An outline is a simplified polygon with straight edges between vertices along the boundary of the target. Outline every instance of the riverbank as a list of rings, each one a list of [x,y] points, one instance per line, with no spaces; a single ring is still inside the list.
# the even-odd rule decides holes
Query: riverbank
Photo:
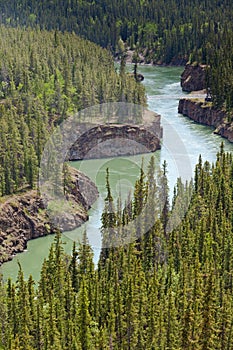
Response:
[[[148,99],[148,108],[152,111],[162,116],[163,136],[163,141],[161,145],[161,150],[155,153],[155,160],[157,165],[162,164],[165,159],[168,165],[168,178],[171,197],[178,177],[184,176],[186,180],[187,173],[191,177],[194,173],[195,166],[201,152],[203,160],[207,160],[211,163],[216,161],[216,154],[219,150],[221,140],[218,136],[213,134],[210,129],[192,121],[190,119],[179,116],[177,111],[178,103],[177,96],[187,97],[181,90],[179,82],[180,76],[183,71],[182,67],[158,67],[142,65],[141,71],[145,78],[144,83],[146,88]],[[106,168],[109,168],[110,174],[110,183],[113,197],[116,199],[120,191],[123,196],[127,198],[128,192],[134,188],[135,181],[137,181],[142,161],[142,155],[128,157],[103,159],[83,160],[80,165],[79,169],[92,179],[96,184],[100,193],[99,198],[89,212],[89,219],[87,223],[86,229],[89,241],[93,249],[95,262],[98,263],[101,241],[101,217],[104,206],[104,200],[106,196]],[[12,261],[5,263],[0,268],[5,280],[10,276],[14,282],[17,278],[18,267],[17,262],[19,258],[26,279],[31,274],[36,282],[39,280],[41,267],[44,259],[48,256],[49,249],[53,239],[53,235],[50,235],[28,242],[27,252],[20,253]],[[81,226],[77,231],[63,234],[63,239],[66,243],[64,247],[68,255],[72,250],[72,242],[73,238],[81,238],[83,233],[84,228]],[[224,143],[224,149],[229,152],[233,152],[233,144],[231,144],[225,139],[221,139]],[[144,169],[146,170],[152,154],[148,153],[143,156]],[[79,166],[76,161],[74,165]]]
[[[145,50],[138,53],[138,58],[137,58],[139,66],[140,65],[163,66],[165,67],[168,66],[175,66],[173,67],[185,66],[189,58],[185,57],[174,57],[169,64],[166,63],[160,60],[155,61],[152,57],[154,52],[148,53],[146,48]],[[133,64],[134,62],[135,50],[130,50],[129,48],[126,52],[125,62],[128,64]],[[115,62],[120,63],[121,60],[118,53],[114,58]]]
[[[203,98],[184,98],[179,101],[178,112],[188,117],[198,123],[209,126],[214,127],[214,133],[219,135],[227,139],[231,142],[233,142],[233,124],[232,119],[226,111],[219,109],[213,107],[211,101],[205,101],[206,91],[206,65],[202,65],[195,63],[191,64],[187,64],[181,76],[181,86],[183,91],[194,93],[197,95],[203,95]]]
[[[188,117],[198,123],[205,125],[211,126],[215,128],[214,133],[219,135],[227,139],[231,142],[233,142],[233,122],[229,121],[229,117],[225,111],[219,109],[213,108],[211,102],[205,102],[204,97],[203,99],[187,98],[182,98],[179,102],[178,108],[178,112]]]
[[[58,229],[51,221],[46,210],[44,202],[36,190],[31,190],[20,194],[16,194],[1,198],[0,209],[0,265],[4,262],[11,260],[16,254],[24,251],[27,247],[27,241],[33,239],[55,233]],[[70,230],[81,225],[88,220],[88,216],[87,211],[98,197],[98,191],[94,183],[86,176],[80,172],[72,168],[70,171],[71,178],[70,189],[68,200],[75,203],[75,212],[70,215],[70,213],[62,213],[59,224],[60,227],[65,230]],[[81,183],[82,185],[82,194],[79,189]]]
[[[66,194],[66,198],[71,205],[67,205],[67,210],[65,210],[62,201],[59,205],[45,195],[44,202],[36,191],[27,191],[23,193],[10,196],[1,199],[0,210],[0,264],[12,259],[16,254],[21,252],[26,249],[28,240],[55,233],[58,228],[64,231],[70,231],[80,226],[88,220],[88,211],[96,200],[98,196],[98,190],[94,183],[86,176],[82,173],[70,167],[69,172],[69,184]],[[137,124],[112,124],[108,125],[94,124],[93,127],[83,125],[83,129],[78,139],[71,148],[69,160],[94,159],[127,155],[132,155],[153,152],[161,148],[160,142],[162,135],[162,128],[160,122],[160,115],[146,110],[142,115],[141,123]],[[50,211],[50,217],[46,210],[47,204]]]
[[[161,148],[161,140],[163,132],[161,124],[161,115],[146,109],[142,111],[139,107],[137,111],[132,111],[132,119],[137,119],[137,112],[142,113],[138,117],[138,121],[134,120],[127,122],[118,120],[119,115],[121,118],[121,112],[117,111],[117,118],[115,115],[116,121],[112,116],[110,124],[106,124],[101,120],[100,122],[96,121],[94,125],[88,124],[80,125],[80,135],[78,135],[77,140],[70,149],[69,160],[97,159],[113,157],[135,155],[150,152],[154,152]],[[122,114],[125,112],[122,109]]]

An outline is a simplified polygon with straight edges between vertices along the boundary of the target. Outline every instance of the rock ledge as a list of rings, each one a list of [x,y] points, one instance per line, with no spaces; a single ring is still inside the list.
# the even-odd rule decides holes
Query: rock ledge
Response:
[[[178,112],[201,124],[211,126],[215,128],[214,133],[218,134],[223,137],[228,139],[231,142],[233,142],[233,123],[228,121],[228,117],[226,112],[222,110],[216,109],[212,107],[211,103],[207,103],[203,100],[197,99],[184,98],[179,101]]]
[[[21,252],[26,249],[28,240],[55,233],[57,231],[57,227],[52,223],[45,208],[44,202],[37,192],[34,189],[21,194],[16,194],[12,196],[1,198],[0,209],[0,265],[4,262],[12,259],[15,254]],[[88,216],[87,211],[98,197],[98,191],[94,183],[86,176],[80,172],[74,169],[71,169],[71,189],[67,199],[70,203],[74,202],[75,212],[71,215],[64,213],[61,217],[59,223],[63,230],[70,230],[81,225],[88,220]],[[82,192],[80,191],[80,187],[82,188]]]

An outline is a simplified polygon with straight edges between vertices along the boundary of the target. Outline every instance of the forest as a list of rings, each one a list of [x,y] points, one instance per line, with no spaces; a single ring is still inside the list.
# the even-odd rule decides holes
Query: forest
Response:
[[[233,20],[233,9],[231,0],[207,0],[203,1],[195,0],[191,1],[177,0],[133,0],[129,1],[123,0],[106,0],[102,1],[84,0],[56,0],[46,1],[25,0],[21,1],[13,0],[6,1],[0,0],[0,22],[8,26],[19,26],[73,32],[84,38],[88,39],[109,50],[113,56],[121,57],[121,48],[119,44],[119,40],[124,42],[126,48],[134,50],[143,54],[146,63],[163,64],[184,64],[188,61],[192,63],[197,62],[207,64],[209,68],[206,85],[210,89],[214,107],[224,109],[228,112],[232,111],[233,103]],[[228,118],[232,119],[232,112]]]
[[[134,77],[127,74],[122,66],[121,75],[116,72],[112,58],[109,52],[88,41],[81,39],[74,34],[68,33],[63,34],[56,31],[45,31],[38,29],[8,28],[0,26],[0,120],[1,124],[0,135],[0,196],[7,195],[26,187],[33,188],[37,177],[41,154],[46,141],[53,129],[65,119],[76,112],[98,103],[124,101],[145,105],[146,101],[144,86],[135,81]]]
[[[15,26],[39,26],[43,28],[74,32],[104,47],[109,47],[113,52],[117,52],[119,36],[132,48],[136,46],[146,50],[145,56],[154,60],[169,63],[174,57],[188,57],[195,50],[201,50],[212,38],[216,34],[216,30],[222,31],[227,27],[232,31],[232,5],[230,0],[210,0],[200,1],[196,0],[190,1],[170,0],[166,1],[146,0],[137,1],[115,0],[94,1],[86,0],[54,0],[46,2],[31,0],[18,1],[14,0],[4,1],[0,0],[1,22]]]
[[[79,349],[84,350],[101,349],[185,349],[220,350],[233,349],[233,281],[232,277],[233,265],[232,218],[233,194],[233,163],[232,154],[225,153],[221,147],[215,164],[203,163],[201,156],[196,166],[194,181],[184,185],[178,180],[171,207],[165,199],[163,208],[159,208],[157,199],[162,195],[167,196],[166,163],[162,168],[159,177],[155,181],[154,162],[153,156],[147,169],[141,168],[140,176],[135,185],[133,197],[126,202],[115,206],[109,186],[109,174],[106,175],[107,194],[102,219],[103,240],[117,238],[124,240],[127,228],[127,222],[138,217],[149,200],[151,210],[145,211],[140,220],[140,225],[135,221],[135,229],[131,231],[131,240],[129,244],[103,248],[97,267],[93,262],[93,253],[84,231],[82,245],[73,247],[72,257],[65,255],[61,236],[57,234],[47,259],[45,259],[41,271],[41,275],[37,288],[31,277],[25,281],[20,265],[16,284],[10,280],[0,288],[0,308],[2,324],[0,330],[1,348],[5,350]],[[179,214],[192,197],[189,208],[182,222],[173,230],[168,230],[169,216]],[[144,235],[142,230],[151,216],[155,224]],[[179,196],[179,206],[175,210],[175,201]]]
[[[57,233],[48,256],[44,261],[38,283],[31,277],[26,281],[20,264],[16,283],[0,279],[0,350],[102,350],[106,349],[177,350],[229,350],[233,348],[233,165],[232,154],[224,152],[223,145],[216,156],[216,163],[203,162],[201,155],[195,169],[193,182],[183,184],[179,178],[170,203],[166,161],[156,177],[153,156],[147,169],[142,166],[132,196],[124,203],[112,197],[109,181],[110,172],[106,173],[106,196],[101,228],[103,244],[98,264],[94,264],[92,249],[84,231],[82,244],[73,246],[71,257],[65,254],[61,234]],[[0,0],[0,200],[19,191],[35,188],[42,151],[46,141],[56,126],[76,112],[98,103],[123,101],[146,105],[145,87],[131,74],[126,74],[124,53],[128,48],[143,54],[147,63],[171,65],[180,62],[202,63],[207,65],[206,87],[210,88],[214,107],[226,110],[231,121],[233,104],[233,8],[230,0],[185,1],[181,0],[123,0],[61,0],[40,1],[30,0]],[[121,58],[120,73],[115,70],[113,57]],[[148,222],[154,224],[146,230]]]

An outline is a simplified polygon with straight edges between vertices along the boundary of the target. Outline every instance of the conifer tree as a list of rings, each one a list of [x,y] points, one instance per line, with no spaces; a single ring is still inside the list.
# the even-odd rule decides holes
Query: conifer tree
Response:
[[[83,276],[81,282],[80,288],[78,296],[78,304],[77,317],[79,332],[79,340],[81,345],[81,349],[84,350],[91,349],[91,332],[90,328],[91,322],[91,317],[89,313],[89,303],[87,289],[85,276]]]

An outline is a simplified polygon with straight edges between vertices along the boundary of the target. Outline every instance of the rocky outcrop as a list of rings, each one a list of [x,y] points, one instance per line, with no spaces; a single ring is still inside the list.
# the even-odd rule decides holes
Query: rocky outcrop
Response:
[[[215,130],[215,133],[218,134],[223,137],[227,139],[229,140],[227,141],[233,142],[233,123],[229,122],[226,121],[228,120],[224,120]]]
[[[126,53],[126,63],[134,63],[134,59],[135,51],[133,50],[127,50]],[[147,61],[146,63],[145,53],[139,53],[138,56],[138,63],[141,64],[148,63]]]
[[[54,233],[57,231],[57,227],[52,223],[45,208],[44,202],[37,192],[33,190],[24,193],[11,196],[1,199],[0,210],[0,264],[11,259],[17,253],[21,252],[26,249],[28,240],[40,237],[45,235]],[[64,213],[61,217],[61,225],[65,229],[72,229],[83,224],[88,218],[87,211],[97,198],[98,194],[97,188],[88,177],[77,171],[72,169],[71,173],[70,192],[67,198],[69,202],[74,202],[78,205],[75,206],[76,210],[70,217],[69,213]],[[81,188],[83,192],[79,192]]]
[[[153,152],[160,149],[160,140],[162,136],[162,128],[160,124],[160,116],[157,114],[146,110],[146,113],[143,117],[142,123],[138,124],[107,124],[95,126],[82,133],[75,143],[71,148],[69,158],[71,160],[76,160],[111,157],[127,155],[134,155],[144,153]]]
[[[205,125],[217,127],[223,120],[225,117],[225,113],[222,111],[211,108],[210,106],[203,101],[195,99],[185,98],[184,98],[179,101],[178,110],[178,112],[188,117],[197,122]]]
[[[227,115],[225,111],[213,108],[210,103],[206,103],[204,100],[183,98],[179,102],[178,108],[178,112],[188,117],[196,122],[206,125],[211,126],[215,128],[214,133],[218,134],[226,138],[231,142],[233,142],[233,123],[229,122],[228,121]]]
[[[187,57],[179,56],[177,57],[173,57],[170,64],[168,65],[173,66],[184,66],[186,65],[188,60]]]
[[[42,199],[37,195],[36,191],[29,191],[23,194],[11,196],[4,201],[0,206],[0,263],[9,260],[17,253],[21,252],[26,248],[28,240],[49,234],[50,233],[55,233],[56,229],[50,224],[49,219],[46,213]]]
[[[144,65],[144,64],[148,65],[169,66],[185,66],[188,60],[188,56],[177,56],[172,58],[169,64],[164,62],[165,61],[161,60],[155,59],[155,54],[154,50],[145,49],[139,53],[138,54],[138,63]],[[133,64],[134,62],[135,50],[128,49],[126,52],[126,63],[129,64]],[[120,53],[116,53],[115,59],[119,64],[120,62]]]
[[[191,92],[192,91],[197,91],[202,90],[206,88],[206,67],[205,65],[195,64],[187,64],[181,76],[181,86],[183,91]]]
[[[88,220],[88,216],[87,211],[96,200],[98,197],[98,191],[95,185],[87,176],[73,168],[69,168],[69,176],[70,178],[65,197],[66,202],[64,203],[61,202],[60,208],[53,209],[50,213],[50,218],[51,222],[62,231],[69,231],[81,226],[84,222]],[[59,200],[55,205],[60,204]],[[50,207],[47,209],[50,210]]]

